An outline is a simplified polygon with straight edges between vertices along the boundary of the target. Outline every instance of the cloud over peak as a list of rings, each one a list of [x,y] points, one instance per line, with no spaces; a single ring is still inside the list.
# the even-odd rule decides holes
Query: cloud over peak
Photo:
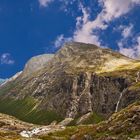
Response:
[[[73,36],[66,38],[63,34],[57,37],[55,43],[55,47],[58,47],[63,44],[63,43],[68,41],[71,40],[79,42],[89,43],[99,45],[97,46],[102,46],[102,40],[100,36],[100,33],[103,31],[107,30],[107,29],[111,22],[129,13],[136,5],[140,5],[140,0],[98,0],[98,3],[101,8],[101,10],[94,19],[91,19],[92,15],[91,14],[93,11],[93,9],[84,5],[85,4],[81,1],[77,1],[79,9],[82,13],[82,15],[81,16],[77,16],[76,19],[75,29],[73,33]],[[138,57],[138,51],[140,54],[140,38],[135,38],[137,45],[129,46],[131,47],[126,47],[128,38],[132,37],[133,31],[133,24],[129,24],[128,26],[123,26],[121,29],[121,34],[120,34],[122,38],[118,43],[119,51],[124,54],[130,57]],[[47,7],[49,3],[54,2],[56,1],[54,0],[39,0],[40,4],[41,5]],[[73,0],[70,2],[67,0],[57,0],[60,2],[65,5],[74,4],[75,0]]]
[[[61,47],[64,43],[72,41],[72,38],[68,37],[69,38],[64,37],[64,35],[62,34],[58,36],[57,37],[54,43],[54,46],[57,48]]]
[[[136,39],[136,44],[133,45],[128,47],[124,47],[123,42],[120,42],[118,43],[119,47],[119,52],[131,58],[138,59],[140,58],[140,37],[139,35]]]
[[[90,14],[82,5],[81,8],[83,15],[82,17],[78,17],[77,19],[76,30],[74,34],[74,40],[76,41],[88,43],[92,43],[97,45],[101,45],[99,38],[99,35],[95,34],[94,35],[94,31],[98,29],[100,30],[104,30],[108,27],[110,22],[115,19],[120,17],[126,14],[133,8],[135,4],[140,4],[140,0],[98,0],[99,4],[102,6],[102,10],[97,16],[95,20],[90,20]],[[128,36],[130,32],[133,27],[131,25],[129,29],[128,27],[125,31],[124,29],[123,35],[127,37]]]

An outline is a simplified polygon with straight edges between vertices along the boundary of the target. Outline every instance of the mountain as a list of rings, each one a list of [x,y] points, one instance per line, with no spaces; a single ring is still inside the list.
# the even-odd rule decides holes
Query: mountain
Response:
[[[55,120],[59,122],[65,119],[70,118],[74,119],[72,124],[78,123],[77,120],[84,116],[88,116],[86,120],[89,120],[89,116],[96,116],[95,119],[91,120],[85,123],[95,123],[101,120],[109,118],[113,113],[118,111],[139,100],[140,100],[140,80],[139,75],[140,65],[140,61],[131,59],[109,49],[104,48],[100,48],[94,45],[74,42],[65,44],[55,55],[43,55],[35,57],[28,61],[23,71],[18,74],[13,78],[5,84],[0,87],[0,112],[12,115],[22,120],[33,123],[40,124],[49,124]]]

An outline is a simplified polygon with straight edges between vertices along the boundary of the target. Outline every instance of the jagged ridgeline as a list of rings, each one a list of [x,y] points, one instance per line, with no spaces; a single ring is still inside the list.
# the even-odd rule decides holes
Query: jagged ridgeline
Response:
[[[0,112],[12,115],[22,120],[29,122],[40,124],[48,124],[55,120],[59,122],[60,121],[66,118],[74,118],[73,125],[78,118],[88,113],[92,114],[83,123],[95,123],[105,118],[108,118],[112,113],[116,112],[134,102],[140,99],[140,82],[139,76],[140,66],[140,62],[129,58],[111,50],[110,49],[100,48],[94,45],[89,44],[77,43],[66,43],[55,55],[49,54],[42,55],[32,58],[26,65],[23,71],[19,73],[10,79],[4,84],[0,88]]]

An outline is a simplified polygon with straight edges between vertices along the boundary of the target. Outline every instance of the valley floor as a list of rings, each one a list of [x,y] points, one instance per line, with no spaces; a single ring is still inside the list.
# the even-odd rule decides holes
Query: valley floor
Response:
[[[93,125],[88,125],[68,126],[58,125],[54,123],[50,125],[44,126],[35,125],[27,123],[20,121],[13,117],[7,116],[9,115],[0,114],[0,140],[140,140],[140,102],[137,102],[133,104],[124,109],[117,113],[115,113],[107,120],[97,124]]]

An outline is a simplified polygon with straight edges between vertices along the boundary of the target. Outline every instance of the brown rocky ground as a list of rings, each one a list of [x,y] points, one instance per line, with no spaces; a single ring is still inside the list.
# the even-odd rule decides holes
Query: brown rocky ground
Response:
[[[7,115],[0,114],[0,126],[1,124],[0,131],[0,139],[5,140],[56,140],[139,140],[140,138],[140,102],[137,102],[130,105],[126,108],[122,110],[117,113],[115,113],[107,120],[102,122],[95,125],[89,124],[91,125],[87,125],[69,126],[67,127],[55,125],[55,123],[50,126],[38,126],[31,124],[25,123]],[[20,134],[23,130],[30,131],[34,129],[35,128],[41,128],[43,131],[43,128],[47,128],[46,131],[41,132],[36,135],[34,135],[30,138],[25,138],[20,135]],[[49,128],[51,129],[49,131],[48,127]]]
[[[55,132],[56,133],[51,133],[45,136],[41,136],[40,138],[44,140],[56,140],[60,139],[65,140],[139,140],[140,138],[140,102],[138,102],[131,105],[117,113],[113,114],[108,120],[100,123],[96,125],[91,125],[85,126],[87,125],[82,126],[68,127],[63,131]]]

